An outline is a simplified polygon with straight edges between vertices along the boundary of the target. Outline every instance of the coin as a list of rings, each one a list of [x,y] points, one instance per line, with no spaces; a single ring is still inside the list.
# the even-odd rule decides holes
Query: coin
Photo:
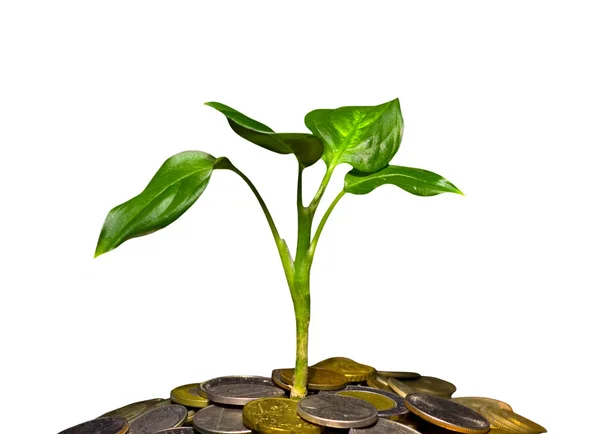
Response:
[[[196,412],[196,410],[192,409],[188,409],[188,412],[185,420],[183,423],[183,425],[191,425]]]
[[[337,428],[351,428],[368,426],[377,421],[377,410],[372,404],[356,398],[330,393],[320,394],[308,396],[299,401],[297,411],[298,415],[309,422],[328,427]]]
[[[130,423],[138,417],[144,413],[155,407],[163,405],[165,401],[170,405],[170,401],[167,399],[168,400],[157,398],[153,399],[137,402],[127,405],[111,411],[100,416],[101,418],[110,417],[121,417],[126,419]]]
[[[469,408],[445,398],[421,393],[411,393],[405,397],[404,404],[410,411],[428,422],[443,428],[451,430],[456,432],[468,434],[484,434],[488,432],[490,428],[489,422],[483,417],[473,410]]]
[[[420,378],[422,376],[418,373],[412,372],[390,371],[379,371],[378,369],[377,374],[381,376],[391,378],[395,378],[401,380],[411,380]]]
[[[348,358],[340,357],[334,357],[322,361],[312,366],[314,367],[327,369],[344,375],[348,382],[359,382],[367,380],[375,375],[375,369],[369,366],[358,363]]]
[[[199,408],[203,408],[209,405],[209,400],[199,394],[199,383],[194,383],[196,384],[191,384],[180,386],[172,390],[170,396],[172,402],[183,405],[189,407]]]
[[[515,433],[526,434],[538,434],[547,432],[545,428],[538,424],[518,414],[506,409],[499,409],[491,407],[487,407],[482,409],[483,416],[488,419],[490,423],[493,427],[498,428]]]
[[[354,428],[350,429],[349,434],[420,434],[418,431],[408,426],[387,419],[379,418],[377,422],[372,426],[365,428]]]
[[[387,391],[392,392],[392,389],[389,387],[388,382],[388,378],[380,375],[377,372],[374,377],[367,380],[367,385],[374,388]]]
[[[194,417],[193,424],[195,430],[203,434],[250,434],[251,430],[244,426],[243,421],[242,408],[228,407],[216,405],[211,405],[198,411]]]
[[[492,407],[502,409],[506,409],[512,411],[512,409],[510,405],[502,401],[497,400],[489,398],[481,397],[454,397],[456,398],[451,398],[452,400],[470,408],[481,414],[482,408],[488,407]]]
[[[388,378],[388,386],[395,392],[404,397],[411,393],[423,393],[448,398],[456,391],[456,387],[453,384],[435,377],[421,376],[420,378],[413,380],[409,380],[401,381],[395,378]]]
[[[159,431],[152,433],[153,434],[195,434],[195,431],[193,427],[179,427],[175,428],[172,428]]]
[[[345,375],[326,369],[321,368],[309,367],[308,370],[308,377],[307,388],[313,390],[336,390],[343,389],[347,384]],[[289,385],[293,385],[294,375],[294,369],[283,369],[278,371],[280,371],[280,375],[283,382]]]
[[[243,411],[243,423],[252,430],[260,433],[269,434],[273,433],[300,434],[317,434],[322,432],[322,427],[308,422],[298,416],[297,411],[298,402],[288,398],[261,398],[253,401],[245,405]]]
[[[292,391],[292,386],[288,385],[289,384],[284,383],[281,377],[281,369],[274,369],[272,372],[271,380],[279,387],[288,391]]]
[[[265,377],[255,376],[229,376],[225,377],[219,377],[208,381],[200,385],[199,393],[206,398],[215,403],[234,405],[243,405],[257,398],[270,397],[280,397],[285,396],[285,392],[276,386],[271,379]]]
[[[123,434],[127,432],[129,428],[129,424],[126,419],[119,417],[108,417],[104,418],[100,418],[88,421],[62,431],[58,434],[95,434],[99,433],[106,434]]]
[[[152,409],[139,417],[131,423],[128,434],[151,434],[157,431],[181,426],[185,420],[188,414],[188,410],[184,406],[177,404],[173,404]]]
[[[349,385],[344,390],[335,392],[342,395],[355,397],[359,399],[362,399],[374,405],[378,411],[378,416],[381,418],[396,418],[410,413],[404,404],[404,399],[393,392],[389,392],[369,387],[357,385]]]

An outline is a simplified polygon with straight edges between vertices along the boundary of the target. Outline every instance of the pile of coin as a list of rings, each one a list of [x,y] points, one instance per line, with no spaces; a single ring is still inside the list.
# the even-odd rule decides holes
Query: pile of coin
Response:
[[[63,431],[59,434],[237,434],[263,433],[298,434],[338,433],[361,434],[449,434],[453,433],[476,434],[539,434],[547,432],[543,427],[513,411],[509,404],[495,399],[480,397],[451,397],[457,389],[453,384],[435,377],[423,376],[413,372],[380,371],[347,358],[337,357],[322,361],[308,369],[308,396],[298,401],[289,398],[294,378],[294,369],[274,369],[270,378],[257,376],[229,376],[181,386],[171,390],[170,399],[154,399],[133,403]]]

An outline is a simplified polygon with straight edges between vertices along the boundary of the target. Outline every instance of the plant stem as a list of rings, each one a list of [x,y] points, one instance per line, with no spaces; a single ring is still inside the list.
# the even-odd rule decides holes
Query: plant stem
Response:
[[[298,239],[295,258],[292,259],[288,246],[280,236],[273,219],[264,201],[256,188],[249,178],[227,160],[223,160],[220,168],[227,168],[238,174],[251,189],[258,201],[264,213],[276,243],[292,298],[296,320],[296,360],[293,386],[291,392],[291,398],[298,399],[306,396],[308,376],[308,336],[310,320],[310,272],[315,249],[324,225],[333,209],[345,192],[340,193],[329,207],[319,225],[314,237],[311,241],[313,219],[317,208],[329,183],[334,169],[328,167],[320,186],[315,196],[308,207],[304,207],[302,197],[302,184],[303,166],[299,164],[298,175],[297,200],[298,222]]]
[[[300,399],[307,395],[308,367],[308,333],[310,320],[297,318],[296,321],[296,361],[294,377],[294,383],[290,395],[291,399]]]
[[[331,203],[321,220],[318,226],[314,236],[307,253],[307,259],[310,267],[312,264],[312,262],[316,248],[318,242],[323,229],[330,215],[337,204],[346,192],[342,190]]]
[[[280,236],[270,212],[259,192],[247,176],[233,165],[229,160],[223,163],[224,167],[228,168],[240,176],[246,183],[252,191],[257,199],[264,213],[270,228],[278,250],[288,284],[291,288],[294,283],[294,266],[288,246]]]
[[[294,309],[296,318],[296,359],[294,377],[294,381],[290,396],[294,399],[299,399],[305,397],[308,389],[306,388],[308,377],[308,334],[310,319],[310,268],[305,259],[306,252],[304,250],[298,259],[296,258],[295,278],[293,292]]]
[[[326,172],[319,188],[316,194],[308,208],[309,208],[314,215],[318,206],[327,187],[333,173],[334,165],[332,165],[327,167],[327,171]]]
[[[297,201],[298,224],[297,239],[297,245],[294,265],[297,268],[309,247],[311,239],[313,214],[310,209],[303,206],[302,195],[302,179],[303,167],[299,163],[298,174]]]

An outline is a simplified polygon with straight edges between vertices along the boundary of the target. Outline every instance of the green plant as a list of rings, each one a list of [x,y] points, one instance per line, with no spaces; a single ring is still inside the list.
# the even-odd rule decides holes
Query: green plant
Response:
[[[277,133],[268,127],[223,104],[212,102],[206,104],[224,114],[234,132],[252,143],[279,154],[294,154],[298,163],[297,202],[298,224],[298,239],[294,258],[281,236],[266,205],[253,183],[225,157],[216,158],[200,151],[188,151],[177,154],[167,159],[141,194],[109,211],[101,231],[95,254],[98,256],[115,248],[128,239],[150,233],[165,227],[182,215],[198,198],[207,186],[213,170],[226,169],[238,174],[248,185],[256,197],[266,217],[276,244],[292,298],[296,317],[297,345],[295,375],[291,396],[296,398],[305,396],[308,371],[308,332],[310,317],[310,273],[316,248],[324,226],[337,203],[347,193],[359,195],[366,194],[385,184],[395,185],[410,193],[421,196],[431,196],[446,192],[463,194],[451,182],[433,172],[414,168],[388,165],[399,148],[403,131],[403,122],[398,98],[377,106],[357,106],[314,110],[306,115],[305,124],[312,133]],[[341,163],[348,163],[354,168],[345,175],[344,187],[331,203],[313,233],[314,216],[335,169]],[[306,207],[302,200],[303,171],[320,159],[326,163],[326,172],[319,188],[311,202]]]

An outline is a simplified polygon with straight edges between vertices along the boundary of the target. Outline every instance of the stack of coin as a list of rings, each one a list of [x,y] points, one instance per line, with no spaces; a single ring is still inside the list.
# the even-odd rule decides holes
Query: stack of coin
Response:
[[[547,432],[542,426],[514,412],[509,404],[495,399],[482,397],[451,397],[457,389],[453,384],[435,377],[423,376],[415,372],[380,371],[347,358],[337,357],[322,361],[308,369],[308,396],[298,401],[289,398],[294,378],[294,369],[274,369],[271,378],[256,376],[227,376],[176,387],[171,391],[170,399],[157,398],[133,403],[104,414],[96,419],[72,427],[58,434],[249,434],[253,433],[308,434],[328,433],[371,434],[442,434],[446,433],[483,434],[539,434]]]

